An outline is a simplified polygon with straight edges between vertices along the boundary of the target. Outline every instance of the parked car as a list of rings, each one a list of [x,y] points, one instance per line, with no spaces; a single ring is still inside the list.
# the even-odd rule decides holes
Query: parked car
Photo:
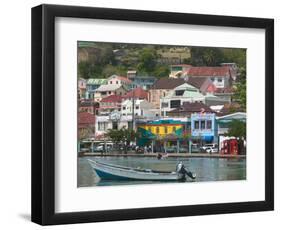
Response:
[[[97,145],[99,146],[94,146],[93,148],[93,152],[103,152],[104,150],[104,146],[102,145]]]
[[[218,148],[217,144],[215,143],[211,143],[213,144],[207,144],[203,145],[200,149],[204,152],[207,152],[207,149],[214,148]]]
[[[205,151],[208,153],[217,153],[218,152],[218,148],[214,147],[208,147]]]

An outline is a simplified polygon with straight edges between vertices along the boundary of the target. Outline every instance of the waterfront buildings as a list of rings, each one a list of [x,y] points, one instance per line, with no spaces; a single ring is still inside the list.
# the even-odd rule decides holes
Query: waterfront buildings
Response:
[[[188,128],[187,129],[188,123],[188,119],[161,119],[157,120],[143,123],[139,123],[137,126],[137,131],[139,135],[137,141],[137,145],[142,146],[151,146],[153,153],[154,151],[161,152],[166,152],[168,151],[179,152],[180,143],[183,146],[187,146]],[[175,150],[175,145],[176,147],[177,150]]]
[[[220,66],[210,67],[203,66],[197,67],[185,64],[177,64],[171,66],[171,70],[170,77],[159,78],[158,80],[152,76],[139,76],[135,70],[129,70],[126,77],[117,75],[113,75],[107,78],[99,79],[78,79],[78,97],[79,113],[78,117],[79,137],[87,136],[92,137],[96,140],[106,140],[105,135],[109,129],[120,129],[124,127],[128,129],[134,129],[140,134],[137,139],[137,144],[141,146],[153,146],[155,151],[176,152],[184,151],[180,147],[186,148],[185,152],[190,152],[192,145],[196,144],[200,146],[207,143],[213,143],[220,144],[227,136],[229,122],[236,119],[246,122],[246,115],[238,103],[233,103],[232,100],[234,89],[232,83],[236,80],[237,70],[234,63],[224,63]]]
[[[195,141],[199,142],[201,146],[204,143],[210,143],[217,142],[217,135],[216,120],[216,115],[213,113],[207,113],[203,111],[200,113],[195,113],[191,114],[191,135],[194,141],[197,140]]]
[[[246,113],[244,112],[234,112],[236,113],[232,113],[225,115],[219,116],[216,118],[217,122],[217,132],[218,140],[219,150],[221,150],[225,148],[225,144],[227,140],[236,140],[238,139],[238,147],[237,152],[240,154],[245,154],[246,152],[246,141],[245,137],[239,138],[241,139],[237,138],[228,136],[229,126],[230,123],[235,120],[238,121],[246,123]]]
[[[109,129],[116,129],[114,130],[120,129],[124,127],[128,129],[132,129],[133,125],[132,120],[132,115],[130,115],[126,116],[121,114],[122,113],[118,111],[114,111],[107,115],[101,115],[96,116],[95,123],[96,130],[95,131],[95,138],[97,139],[101,139],[105,138],[105,135]]]

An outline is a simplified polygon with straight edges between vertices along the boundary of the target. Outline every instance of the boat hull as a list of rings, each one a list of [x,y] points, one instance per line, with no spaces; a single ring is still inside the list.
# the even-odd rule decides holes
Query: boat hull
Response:
[[[136,180],[157,181],[175,181],[180,180],[179,175],[175,172],[155,172],[148,170],[143,170],[120,166],[116,166],[99,162],[91,160],[88,160],[92,168],[97,175],[103,180]]]

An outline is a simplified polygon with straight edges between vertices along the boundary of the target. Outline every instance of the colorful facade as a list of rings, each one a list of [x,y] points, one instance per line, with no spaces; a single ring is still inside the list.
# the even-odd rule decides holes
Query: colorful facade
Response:
[[[195,113],[191,115],[191,134],[194,139],[198,139],[199,141],[203,141],[207,143],[217,142],[217,133],[216,122],[216,118],[214,113],[207,113],[201,112],[203,113]]]
[[[142,124],[138,124],[137,129],[138,134],[139,132],[139,136],[137,141],[137,145],[141,146],[150,145],[152,141],[155,142],[159,141],[168,142],[173,141],[171,142],[179,141],[184,139],[184,135],[189,132],[188,126],[189,128],[190,126],[188,121],[176,120],[168,119],[170,120],[161,120],[153,121]]]

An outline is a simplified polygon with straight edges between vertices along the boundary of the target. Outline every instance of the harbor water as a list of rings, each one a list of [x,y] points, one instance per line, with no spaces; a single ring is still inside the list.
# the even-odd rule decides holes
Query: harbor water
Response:
[[[89,157],[78,157],[77,167],[77,186],[80,187],[113,185],[128,185],[137,184],[160,183],[172,183],[170,182],[140,181],[102,181],[92,169],[87,159],[97,160],[102,162],[119,165],[137,168],[137,167],[158,170],[171,171],[175,171],[177,163],[181,161],[189,171],[196,173],[196,178],[195,182],[204,181],[213,181],[236,180],[246,180],[246,159],[244,158],[180,158],[167,158],[159,160],[157,158],[149,157]]]

